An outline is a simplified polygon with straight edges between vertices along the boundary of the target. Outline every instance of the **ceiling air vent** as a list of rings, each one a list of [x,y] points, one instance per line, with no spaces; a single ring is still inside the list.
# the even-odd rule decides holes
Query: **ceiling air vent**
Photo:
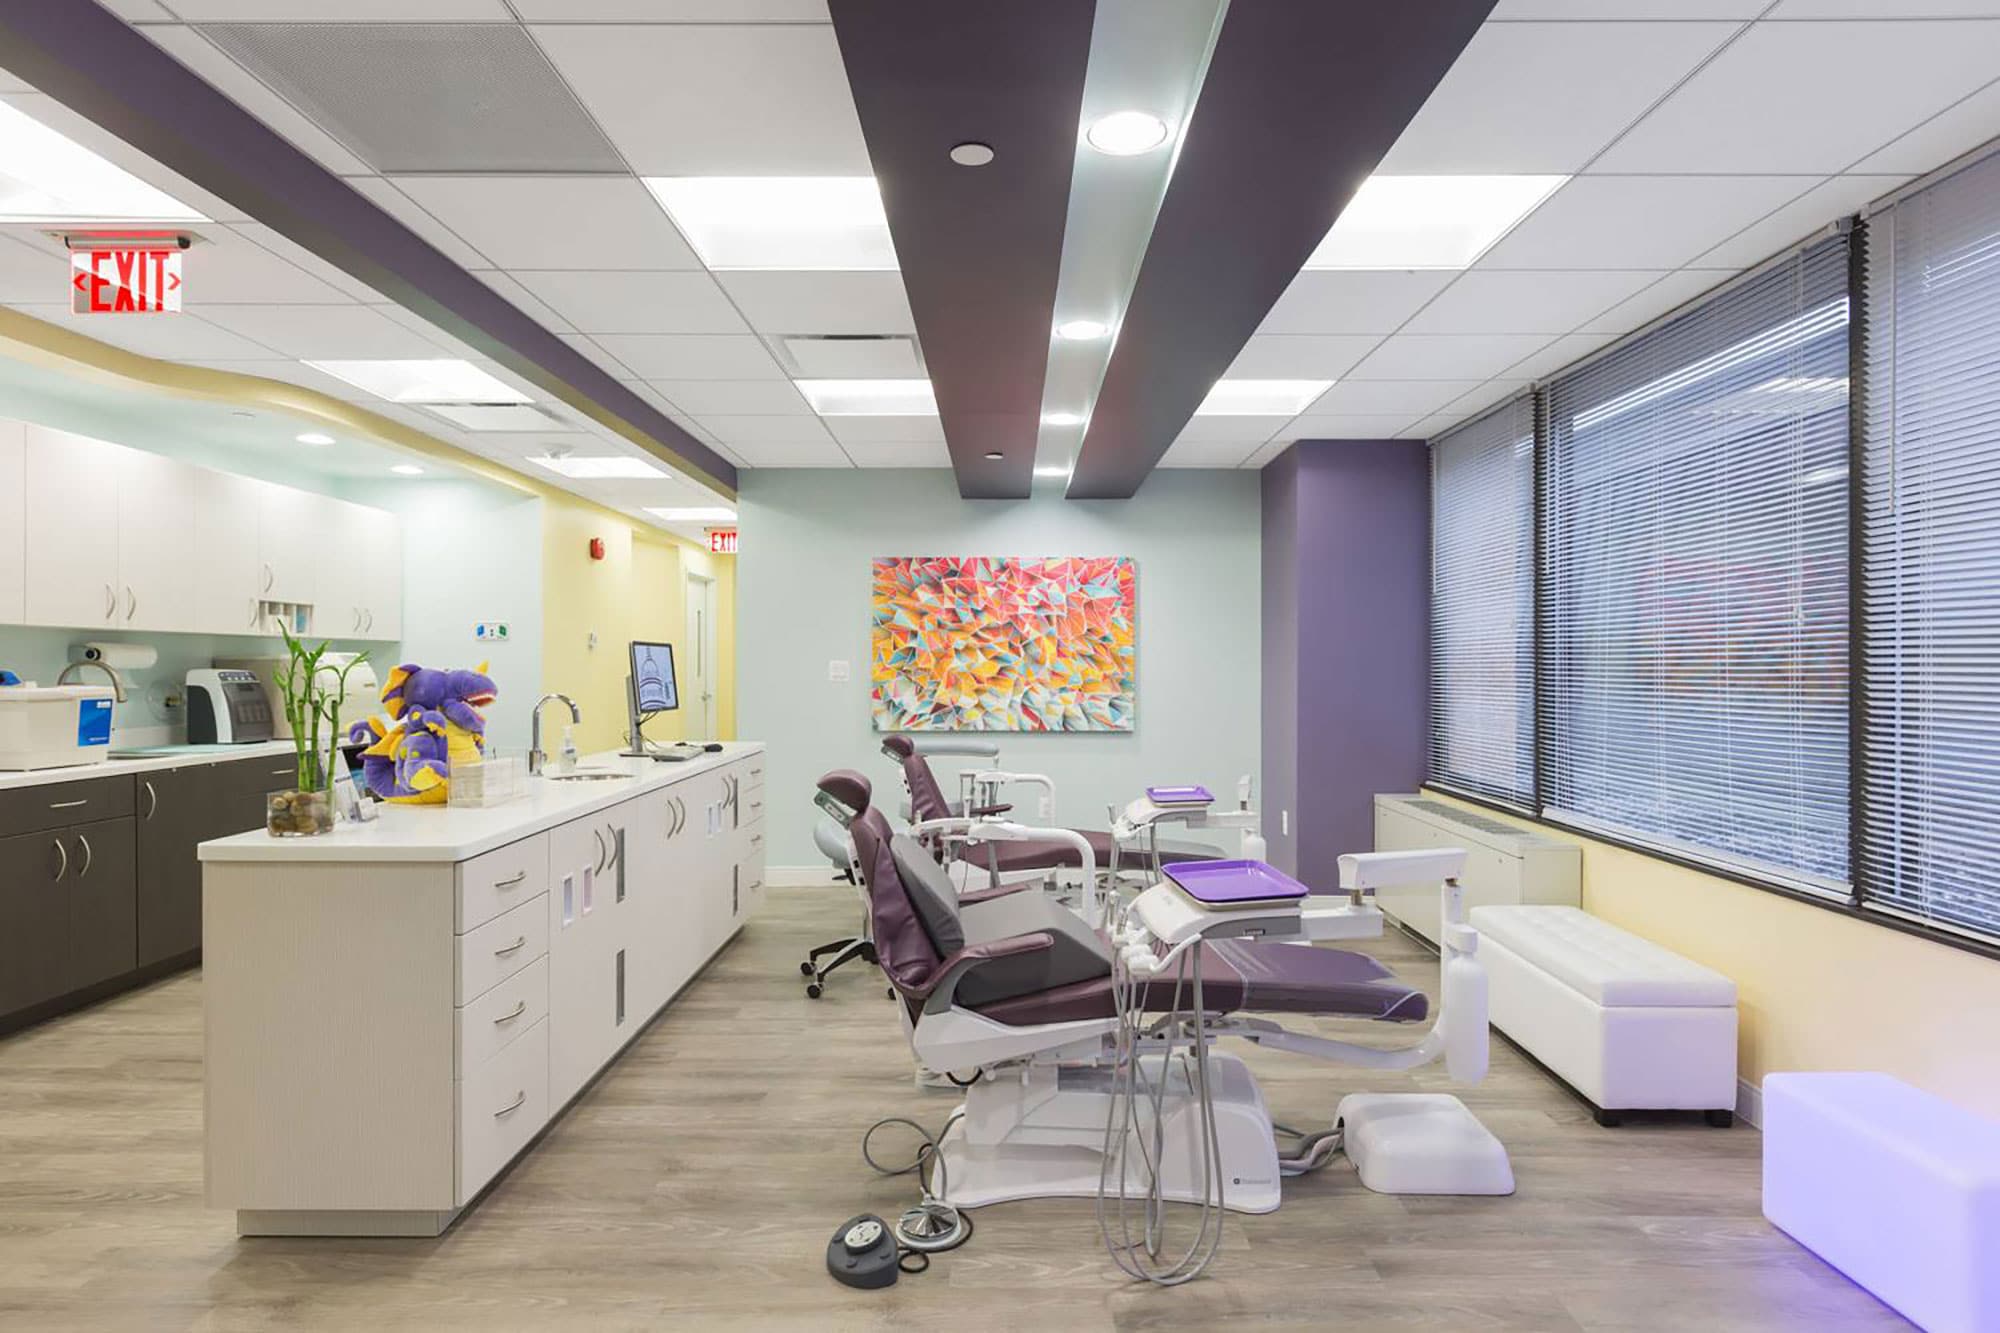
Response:
[[[923,377],[925,373],[915,340],[906,336],[874,335],[793,335],[782,338],[782,347],[797,377],[808,379],[898,379]]]
[[[464,403],[460,404],[424,404],[423,409],[443,417],[463,429],[478,432],[546,432],[552,429],[572,429],[568,421],[536,405],[515,403]]]

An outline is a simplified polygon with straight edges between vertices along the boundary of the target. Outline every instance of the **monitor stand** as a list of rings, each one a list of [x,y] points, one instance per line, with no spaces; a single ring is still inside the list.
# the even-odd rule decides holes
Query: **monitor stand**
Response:
[[[628,707],[630,735],[634,742],[634,748],[620,752],[621,757],[649,758],[657,762],[682,762],[699,757],[707,752],[701,743],[684,741],[661,745],[647,740],[643,735],[644,718],[633,708]]]

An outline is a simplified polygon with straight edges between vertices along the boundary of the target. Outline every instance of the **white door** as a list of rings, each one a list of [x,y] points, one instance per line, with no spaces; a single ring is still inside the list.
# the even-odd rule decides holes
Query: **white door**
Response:
[[[262,573],[261,596],[272,601],[309,604],[314,603],[316,564],[322,558],[325,511],[319,496],[274,484],[260,482],[259,530]]]
[[[89,628],[114,626],[122,608],[118,593],[118,477],[121,449],[116,445],[31,424],[25,428],[25,621],[32,624]]]
[[[0,420],[0,624],[19,624],[25,617],[25,428],[21,422]]]
[[[195,626],[208,634],[245,635],[259,632],[259,604],[263,594],[263,573],[259,531],[264,483],[236,475],[202,469],[195,481]]]
[[[197,612],[195,551],[194,546],[199,470],[179,461],[136,450],[122,450],[119,462],[118,509],[119,606],[116,623],[127,629],[187,631],[195,627]]]
[[[688,713],[686,733],[690,739],[707,741],[715,738],[717,728],[715,691],[716,669],[716,589],[715,580],[689,573],[686,588],[686,663],[679,666],[683,707]]]

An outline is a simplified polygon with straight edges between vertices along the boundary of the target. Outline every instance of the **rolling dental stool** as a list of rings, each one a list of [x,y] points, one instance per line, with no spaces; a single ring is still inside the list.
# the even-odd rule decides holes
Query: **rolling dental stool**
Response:
[[[830,941],[811,950],[800,966],[801,974],[807,978],[806,996],[816,999],[822,997],[827,978],[841,966],[858,958],[870,964],[878,963],[871,933],[867,895],[857,876],[853,844],[845,829],[831,817],[823,815],[814,828],[815,847],[834,865],[836,882],[843,881],[852,886],[860,896],[861,920],[857,934]]]

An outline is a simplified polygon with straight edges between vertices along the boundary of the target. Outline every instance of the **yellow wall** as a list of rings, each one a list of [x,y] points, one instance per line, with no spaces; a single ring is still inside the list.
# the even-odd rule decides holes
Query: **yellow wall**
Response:
[[[2000,1117],[2000,1057],[1994,1033],[2000,1030],[2000,962],[1587,838],[1513,818],[1515,823],[1581,845],[1583,906],[1588,912],[1734,978],[1739,992],[1739,1076],[1756,1085],[1767,1072],[1794,1070],[1875,1070],[1889,1073],[1977,1111]]]
[[[585,754],[624,746],[626,643],[635,639],[672,642],[678,659],[685,656],[685,577],[688,571],[713,574],[718,580],[718,739],[733,739],[735,710],[733,562],[639,525],[609,517],[603,509],[548,498],[543,518],[544,606],[543,688],[570,694],[584,713],[575,736]],[[671,713],[648,724],[647,734],[653,740],[673,740],[686,734],[685,713]],[[593,536],[605,540],[605,559],[592,561],[587,549]],[[552,711],[547,724],[554,727],[560,714]]]

